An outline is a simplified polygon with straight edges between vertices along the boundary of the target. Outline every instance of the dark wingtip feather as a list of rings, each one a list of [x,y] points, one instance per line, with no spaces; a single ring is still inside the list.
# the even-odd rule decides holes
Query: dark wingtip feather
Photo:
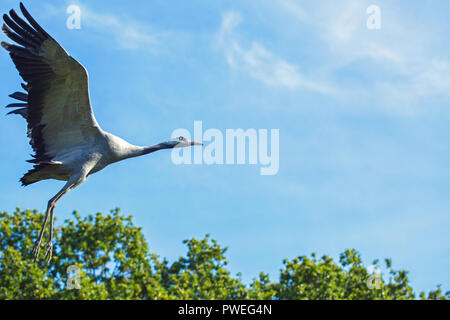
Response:
[[[14,93],[9,95],[9,97],[22,101],[27,102],[28,100],[28,95],[26,93],[18,92],[14,92]]]
[[[21,83],[22,88],[28,92],[29,92],[30,88],[29,84]]]
[[[25,33],[28,33],[34,37],[36,37],[36,40],[44,41],[45,40],[45,36],[43,35],[41,35],[26,22],[13,10],[10,10],[10,16],[17,25],[24,30]]]
[[[24,47],[26,48],[31,47],[33,46],[32,42],[31,42],[28,40],[21,37],[12,31],[7,25],[3,24],[2,26],[2,30],[6,35],[8,37],[12,40]]]
[[[39,41],[34,36],[35,32],[34,30],[31,34],[27,29],[23,27],[22,28],[18,25],[20,25],[20,21],[13,21],[9,16],[5,14],[3,18],[7,26],[8,26],[22,38],[25,40],[34,47],[39,47],[40,45]],[[16,18],[18,20],[20,19],[17,15]],[[26,25],[25,21],[21,24]],[[13,12],[10,16],[14,16]]]
[[[51,37],[36,21],[27,10],[23,4],[21,2],[20,4],[20,8],[23,14],[28,21],[34,29],[43,35],[48,38],[52,38]]]
[[[4,49],[9,51],[9,50],[11,46],[11,44],[2,41],[1,44],[1,45]]]
[[[21,108],[29,106],[26,104],[28,103],[13,103],[8,105],[7,104],[6,108],[19,108],[19,107]]]
[[[28,117],[28,112],[27,108],[20,108],[22,109],[18,109],[8,112],[7,115],[15,114],[19,114],[20,115],[24,118],[27,119]]]

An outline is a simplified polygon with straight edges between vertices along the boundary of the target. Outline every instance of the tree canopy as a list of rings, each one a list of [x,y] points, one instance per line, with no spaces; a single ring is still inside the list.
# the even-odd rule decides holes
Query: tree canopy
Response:
[[[245,284],[239,274],[232,275],[227,268],[226,249],[208,235],[199,240],[193,238],[183,241],[187,247],[186,255],[173,262],[152,253],[140,228],[133,225],[132,216],[122,216],[117,208],[107,215],[99,213],[82,218],[76,211],[71,219],[56,227],[53,261],[46,267],[42,259],[35,263],[30,254],[44,216],[36,211],[17,209],[14,213],[0,212],[0,299],[418,299],[450,299],[450,292],[443,293],[440,286],[426,293],[416,294],[410,285],[407,271],[393,269],[391,259],[385,259],[383,269],[378,260],[372,262],[372,271],[365,267],[360,254],[354,249],[345,250],[336,261],[325,255],[319,258],[314,253],[308,256],[300,256],[291,260],[284,260],[278,281],[271,280],[268,275],[262,272],[249,284]],[[379,267],[382,273],[371,273]]]

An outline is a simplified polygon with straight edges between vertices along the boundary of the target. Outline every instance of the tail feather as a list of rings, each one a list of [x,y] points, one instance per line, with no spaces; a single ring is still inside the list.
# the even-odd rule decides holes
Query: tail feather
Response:
[[[42,180],[44,180],[38,176],[40,176],[39,172],[45,168],[45,165],[35,165],[33,169],[29,170],[20,180],[20,181],[22,184],[22,186],[27,186],[29,185],[37,182]]]
[[[34,165],[33,169],[29,170],[20,180],[23,186],[27,186],[34,183],[44,180],[51,179],[66,180],[66,176],[64,175],[64,171],[59,170],[61,162],[53,161],[47,162],[40,162]]]

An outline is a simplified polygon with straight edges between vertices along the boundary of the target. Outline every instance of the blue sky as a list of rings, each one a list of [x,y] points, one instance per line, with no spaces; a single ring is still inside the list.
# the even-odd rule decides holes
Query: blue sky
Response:
[[[271,1],[132,1],[43,1],[24,3],[38,21],[74,57],[89,71],[91,100],[97,120],[104,129],[138,145],[154,144],[168,139],[176,128],[193,129],[194,120],[203,120],[203,129],[280,129],[280,169],[276,176],[261,176],[256,165],[173,165],[170,153],[165,151],[115,164],[94,175],[58,203],[55,213],[59,224],[76,210],[85,215],[120,207],[123,214],[133,214],[135,224],[142,227],[152,251],[172,260],[185,253],[183,239],[210,234],[228,249],[231,272],[241,272],[244,280],[249,281],[263,270],[276,280],[283,259],[316,252],[336,257],[347,248],[357,248],[368,266],[375,258],[392,257],[394,269],[408,269],[415,290],[428,290],[439,284],[450,290],[450,214],[449,131],[450,61],[448,1],[425,1],[421,2],[362,0],[318,1],[275,0]],[[22,189],[17,180],[31,167],[25,161],[31,152],[26,136],[24,120],[18,117],[0,117],[0,143],[3,147],[0,159],[0,210],[13,211],[16,206],[44,211],[47,202],[62,186],[62,182],[46,181]],[[19,89],[20,79],[7,54],[3,53],[0,58],[2,68],[0,105],[12,103],[7,95]],[[66,26],[67,8],[71,3],[81,7],[81,30],[69,30]],[[378,4],[381,10],[381,30],[368,30],[366,7]],[[3,0],[0,7],[2,13],[12,8],[18,9],[18,1]]]

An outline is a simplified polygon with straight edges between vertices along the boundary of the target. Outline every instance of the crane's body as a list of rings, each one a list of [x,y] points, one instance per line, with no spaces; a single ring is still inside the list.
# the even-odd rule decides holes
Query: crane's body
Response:
[[[20,75],[25,82],[22,86],[26,92],[15,92],[9,96],[19,101],[6,106],[14,109],[8,114],[19,114],[27,120],[30,143],[35,153],[30,161],[35,166],[21,178],[22,185],[26,186],[43,180],[52,179],[67,181],[63,188],[49,200],[43,225],[33,250],[35,262],[38,257],[42,238],[48,219],[50,217],[50,235],[45,256],[48,264],[52,256],[53,214],[56,202],[65,194],[85,181],[88,176],[103,169],[110,164],[126,159],[151,153],[159,150],[192,146],[203,144],[180,137],[154,145],[143,147],[133,145],[118,137],[101,129],[94,116],[90,103],[87,71],[80,63],[69,55],[33,18],[20,2],[20,8],[27,21],[21,19],[13,9],[3,16],[5,23],[2,27],[3,32],[16,44],[1,42],[2,47],[8,51]]]
[[[61,149],[55,155],[50,161],[41,161],[35,169],[29,171],[21,180],[24,186],[43,180],[50,179],[68,181],[75,173],[83,171],[88,176],[101,170],[111,164],[119,161],[153,152],[164,148],[164,146],[158,145],[147,147],[136,146],[129,143],[121,138],[100,129],[91,140],[91,141]]]

